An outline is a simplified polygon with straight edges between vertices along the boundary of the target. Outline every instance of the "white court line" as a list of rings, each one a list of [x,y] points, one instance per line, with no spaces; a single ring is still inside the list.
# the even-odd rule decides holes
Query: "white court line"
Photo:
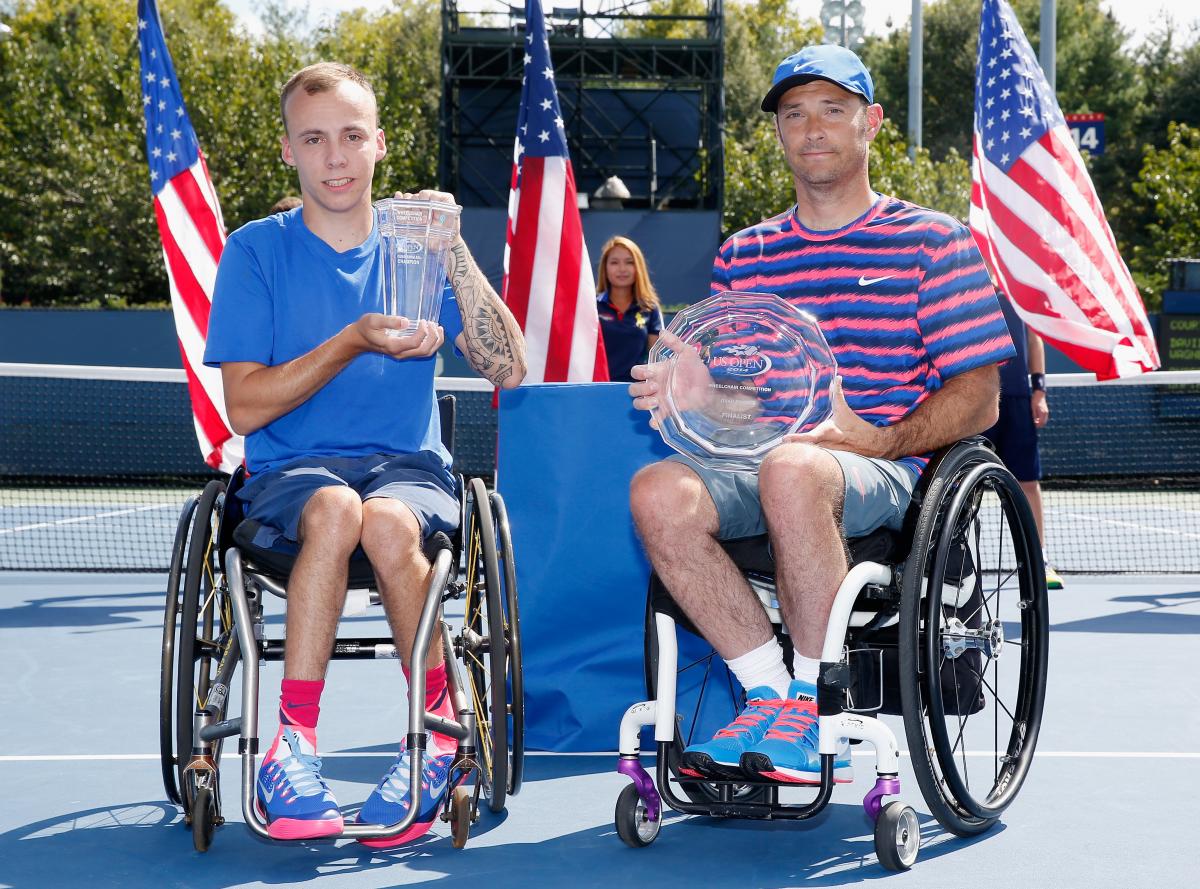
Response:
[[[1152,531],[1200,540],[1200,534],[1192,533],[1170,528],[1165,528],[1152,525],[1148,525],[1101,518],[1075,512],[1067,512],[1063,511],[1062,515],[1073,518],[1116,526],[1123,528]]]
[[[78,523],[160,509],[177,508],[172,504],[157,504],[127,509],[61,519],[49,522],[43,522],[9,528],[0,528],[0,535],[47,528]]]
[[[1034,758],[1093,759],[1200,759],[1200,752],[1124,751],[1037,751]],[[11,762],[135,761],[159,761],[160,754],[48,754],[44,755],[0,755],[0,763]],[[616,751],[575,752],[563,753],[528,751],[526,757],[616,757]],[[321,753],[321,759],[395,758],[395,752],[363,752]],[[873,751],[854,751],[853,757],[875,757]],[[989,752],[967,753],[966,756],[992,758],[993,754]],[[899,755],[908,756],[907,751],[901,750]]]

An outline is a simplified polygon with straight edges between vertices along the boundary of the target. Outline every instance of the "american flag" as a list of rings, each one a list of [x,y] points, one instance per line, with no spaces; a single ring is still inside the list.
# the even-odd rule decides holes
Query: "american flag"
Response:
[[[504,263],[503,297],[525,334],[528,366],[525,382],[607,381],[608,373],[596,306],[596,290],[577,203],[576,189],[554,77],[540,0],[527,0],[523,85],[515,146]]]
[[[1023,319],[1047,341],[1102,380],[1153,371],[1160,363],[1152,332],[1141,298],[1119,251],[1097,195],[1056,100],[1010,5],[1004,0],[982,0],[976,76],[970,226],[991,273]]]
[[[203,356],[216,271],[225,241],[225,230],[216,195],[198,141],[189,119],[165,41],[155,0],[139,0],[138,15],[142,104],[145,117],[147,154],[154,206],[168,276],[175,325],[187,379],[196,434],[204,459],[210,466],[230,472],[243,460],[242,438],[232,435],[224,405],[220,370],[203,366]]]

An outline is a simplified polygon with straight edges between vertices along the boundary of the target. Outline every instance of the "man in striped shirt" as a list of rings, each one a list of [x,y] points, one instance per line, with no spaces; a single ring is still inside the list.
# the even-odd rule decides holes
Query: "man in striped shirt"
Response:
[[[994,291],[969,231],[951,217],[872,191],[868,173],[869,146],[884,121],[870,75],[855,54],[838,46],[811,46],[781,61],[761,109],[774,114],[777,134],[795,185],[796,205],[727,239],[714,261],[712,289],[774,293],[814,316],[838,361],[838,375],[831,388],[832,417],[813,429],[790,437],[765,457],[757,472],[715,471],[678,456],[643,469],[631,484],[631,508],[649,558],[676,601],[724,658],[747,692],[748,706],[733,724],[684,752],[683,770],[702,777],[768,777],[799,784],[819,784],[815,683],[833,595],[848,571],[846,541],[885,526],[899,529],[917,479],[932,450],[987,429],[997,419],[998,365],[1015,354]],[[796,649],[793,677],[788,674],[765,612],[744,579],[717,542],[769,533],[776,564],[779,600]],[[651,371],[634,368],[634,406],[654,411],[659,392]],[[836,779],[850,780],[847,756],[835,761]]]

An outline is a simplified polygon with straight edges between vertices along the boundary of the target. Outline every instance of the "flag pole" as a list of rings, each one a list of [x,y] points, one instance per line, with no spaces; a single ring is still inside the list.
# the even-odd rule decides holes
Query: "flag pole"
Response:
[[[1041,5],[1040,30],[1040,45],[1039,60],[1049,86],[1052,93],[1056,91],[1056,0],[1042,0]]]
[[[923,27],[922,0],[912,0],[912,11],[910,29],[908,112],[908,151],[910,158],[915,160],[916,150],[922,146],[923,113],[922,102],[923,80]]]

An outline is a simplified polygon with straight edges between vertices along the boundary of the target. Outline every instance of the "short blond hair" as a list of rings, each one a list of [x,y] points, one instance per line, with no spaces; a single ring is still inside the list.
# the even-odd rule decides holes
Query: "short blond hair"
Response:
[[[310,96],[331,90],[343,81],[350,81],[362,87],[370,96],[373,104],[377,103],[374,88],[362,73],[350,65],[337,62],[320,62],[305,67],[292,75],[282,89],[280,95],[280,111],[285,132],[287,131],[286,106],[289,97],[298,89],[302,89]]]

